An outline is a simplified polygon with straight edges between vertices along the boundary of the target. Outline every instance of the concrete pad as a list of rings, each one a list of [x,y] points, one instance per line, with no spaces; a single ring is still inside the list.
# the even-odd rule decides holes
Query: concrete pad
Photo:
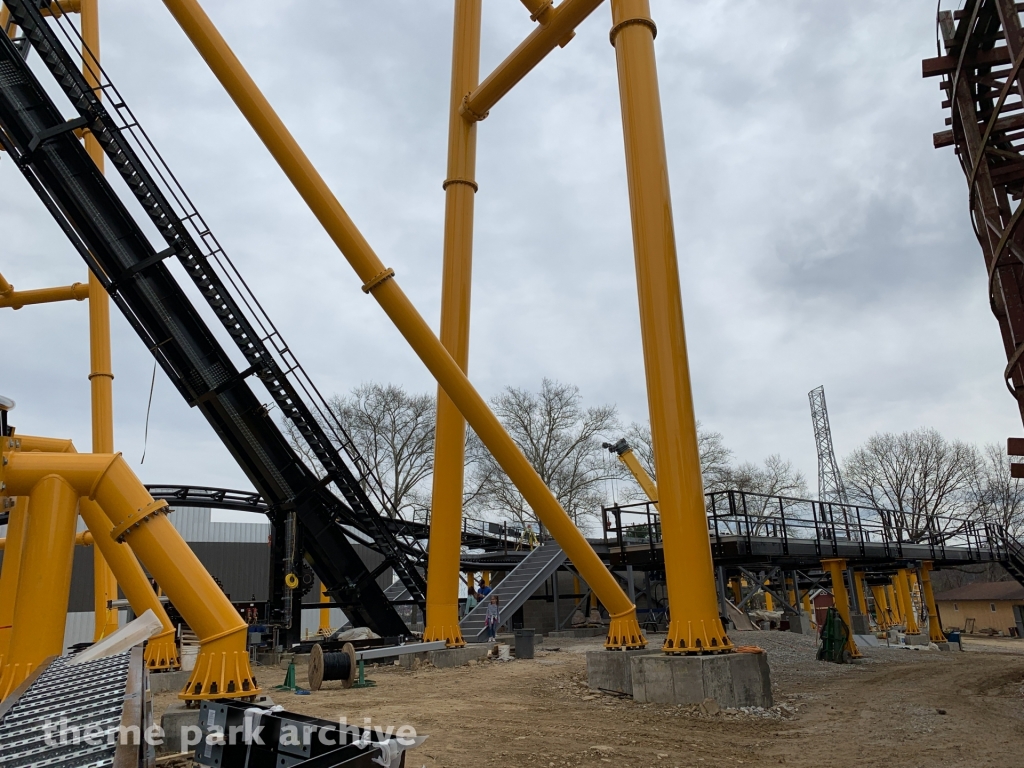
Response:
[[[158,693],[172,691],[180,691],[188,681],[189,677],[191,673],[183,670],[168,672],[150,672],[149,677],[151,692]]]
[[[659,648],[646,648],[630,650],[603,650],[586,652],[588,685],[591,689],[611,691],[633,695],[632,674],[630,660],[637,656],[661,653]]]
[[[681,704],[703,704],[707,698],[714,699],[721,708],[757,707],[770,708],[773,704],[767,653],[737,653],[696,656],[658,654],[635,656],[630,660],[633,697],[638,702]]]
[[[927,646],[930,641],[928,635],[922,634],[908,634],[904,636],[904,644],[908,646]]]
[[[870,621],[868,616],[860,613],[853,613],[851,616],[852,631],[854,635],[866,635],[870,634]]]
[[[941,642],[939,643],[935,643],[937,650],[942,651],[954,651],[954,644],[947,642]]]
[[[607,629],[600,627],[593,627],[591,628],[582,628],[567,630],[552,631],[547,634],[547,637],[552,639],[563,638],[586,638],[604,636],[607,634]]]
[[[482,644],[468,644],[461,648],[453,648],[427,652],[427,659],[432,665],[438,668],[452,668],[465,665],[474,660],[485,659],[490,646]]]
[[[492,647],[495,643],[508,645],[513,651],[515,647],[515,633],[498,633],[494,642],[485,638],[481,640],[466,641],[470,644],[481,645],[488,647]],[[543,635],[537,632],[534,636],[534,643],[535,647],[543,643]]]
[[[789,623],[789,631],[794,633],[806,635],[813,635],[815,631],[812,626],[810,617],[805,614],[798,616],[791,615],[788,617]]]
[[[428,661],[428,652],[420,652],[418,653],[411,653],[403,654],[398,656],[398,661],[401,666],[406,669],[414,670],[419,668]]]
[[[873,634],[854,634],[854,642],[860,647],[879,647],[880,643],[877,637]]]
[[[168,706],[161,718],[160,724],[164,734],[163,744],[157,747],[157,751],[164,753],[179,753],[184,751],[182,736],[182,729],[188,726],[199,726],[199,708],[188,709],[183,701],[175,701]]]

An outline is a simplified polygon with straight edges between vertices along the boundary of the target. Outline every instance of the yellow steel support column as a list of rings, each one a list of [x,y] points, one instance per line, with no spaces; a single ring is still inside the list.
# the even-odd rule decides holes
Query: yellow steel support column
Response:
[[[658,489],[654,480],[640,463],[632,448],[628,448],[624,451],[617,454],[620,462],[627,467],[651,502],[658,508]]]
[[[323,180],[196,0],[164,0],[167,7],[364,284],[362,290],[373,296],[453,402],[569,558],[612,613],[606,643],[607,647],[641,647],[646,644],[632,603],[485,402],[398,285],[393,270],[385,267]]]
[[[918,580],[917,569],[908,569],[907,573],[911,598],[910,604],[913,608],[915,619],[920,627],[926,615],[926,610],[923,603],[923,598]]]
[[[453,40],[452,75],[449,110],[448,170],[444,186],[446,198],[440,331],[440,341],[464,373],[468,371],[472,257],[475,194],[476,124],[463,120],[459,113],[463,98],[479,81],[481,0],[456,0]],[[432,495],[424,641],[445,641],[449,648],[466,645],[459,628],[458,593],[464,475],[465,421],[456,406],[439,386],[437,397],[436,433]]]
[[[867,603],[864,578],[865,578],[863,571],[854,571],[854,580],[855,594],[858,610],[862,615],[867,616],[869,615]]]
[[[28,497],[14,497],[14,505],[9,511],[6,539],[0,577],[0,671],[9,651],[10,640],[14,617],[15,604],[27,522]]]
[[[75,541],[76,515],[79,493],[61,477],[55,474],[39,473],[29,487],[23,486],[16,491],[17,496],[28,494],[30,511],[26,525],[8,654],[0,674],[0,701],[22,683],[35,667],[48,657],[62,654]]]
[[[802,605],[804,609],[810,617],[813,626],[817,627],[816,615],[810,599],[810,589],[803,591],[802,600]]]
[[[201,647],[193,672],[179,697],[188,700],[252,696],[260,691],[251,673],[246,645],[247,625],[167,518],[168,503],[153,499],[120,455],[28,452],[11,452],[4,455],[6,462],[0,469],[0,480],[6,483],[9,494],[22,495],[47,475],[57,474],[78,494],[98,503],[113,525],[110,535],[119,541],[126,541],[200,639]],[[26,541],[31,542],[33,511]],[[22,580],[28,577],[23,566]],[[74,525],[72,520],[71,533],[73,543]],[[34,498],[29,505],[35,510]]]
[[[890,612],[895,620],[895,624],[903,625],[903,616],[901,610],[898,590],[895,585],[896,579],[895,575],[891,577],[890,584],[885,587],[888,600],[888,604]]]
[[[765,600],[766,610],[770,611],[774,611],[774,603],[773,598],[770,592],[766,588],[763,592]],[[771,581],[766,581],[764,586],[769,586]]]
[[[936,603],[934,597],[930,575],[933,565],[931,561],[925,561],[921,563],[920,578],[925,604],[927,609],[929,636],[931,642],[940,643],[948,641],[942,630]]]
[[[318,634],[326,636],[330,634],[331,629],[330,620],[330,607],[324,608],[323,606],[319,611],[319,621]],[[320,596],[320,604],[329,603],[331,599],[326,590],[325,585],[321,583]]]
[[[908,574],[906,569],[899,569],[896,577],[897,593],[899,597],[905,628],[906,634],[911,635],[920,634],[920,630],[917,622],[910,592]]]
[[[657,469],[659,502],[671,620],[663,650],[669,653],[693,653],[731,651],[733,646],[720,621],[705,511],[687,355],[654,46],[654,27],[647,0],[612,0],[612,43],[615,47],[626,153],[626,162],[652,439]]]
[[[849,596],[845,585],[844,574],[847,562],[843,559],[827,559],[822,561],[822,567],[830,573],[835,607],[849,631],[849,634],[846,647],[853,658],[859,658],[861,655],[854,640],[851,620]]]
[[[136,615],[152,610],[163,626],[163,631],[148,640],[145,650],[144,659],[146,665],[151,671],[176,669],[180,667],[174,626],[129,545],[118,541],[112,536],[113,524],[97,503],[86,498],[81,498],[79,506],[79,513],[92,534],[95,545],[110,568]]]
[[[875,609],[875,615],[876,623],[880,629],[888,629],[891,625],[891,615],[889,611],[885,593],[885,588],[881,585],[872,585],[870,588],[873,596]]]
[[[730,588],[732,592],[734,604],[738,605],[742,599],[742,592],[740,579],[738,577],[734,577],[729,580]]]
[[[148,578],[128,545],[114,541],[110,536],[113,526],[106,514],[92,500],[82,499],[79,505],[79,512],[97,543],[96,548],[115,578],[113,600],[117,597],[116,587],[119,583],[134,612],[139,616],[150,608],[162,624],[165,630],[147,641],[144,658],[147,667],[153,671],[176,669],[180,666],[174,627],[152,588]],[[20,435],[14,440],[13,449],[25,452],[77,453],[72,440]],[[104,612],[109,607],[104,603]],[[97,555],[94,551],[94,563]]]
[[[92,420],[92,451],[96,453],[110,453],[114,451],[112,389],[113,374],[111,361],[109,297],[96,277],[90,270],[89,278],[90,375]],[[110,602],[118,597],[117,582],[99,547],[94,548],[94,581],[95,641],[118,629],[118,612],[108,607]],[[99,87],[100,45],[98,0],[81,0],[81,31],[83,43],[83,75],[92,88]],[[85,149],[101,173],[104,167],[104,152],[92,133],[85,134]]]

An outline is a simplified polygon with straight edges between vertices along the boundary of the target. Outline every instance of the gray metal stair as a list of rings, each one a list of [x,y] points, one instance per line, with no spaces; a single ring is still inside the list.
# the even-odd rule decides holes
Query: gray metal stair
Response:
[[[1024,585],[1024,547],[1016,539],[1003,529],[1000,530],[1003,537],[1006,555],[1006,559],[1002,563],[1009,573],[1022,585]]]
[[[390,602],[406,601],[410,599],[410,592],[404,583],[400,579],[384,590],[384,594]]]
[[[543,544],[534,550],[501,581],[494,588],[491,594],[498,595],[502,621],[506,622],[543,584],[566,560],[566,556],[559,545],[553,541]],[[486,642],[486,633],[484,619],[489,596],[480,601],[476,608],[464,617],[460,623],[461,632],[466,642]]]

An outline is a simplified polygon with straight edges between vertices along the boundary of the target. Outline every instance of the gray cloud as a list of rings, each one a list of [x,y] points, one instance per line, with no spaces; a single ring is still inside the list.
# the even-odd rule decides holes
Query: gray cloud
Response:
[[[781,451],[813,479],[815,466],[806,392],[825,383],[838,450],[848,451],[874,431],[933,426],[950,436],[985,442],[1020,432],[1020,420],[999,378],[1005,359],[987,303],[980,253],[969,226],[964,180],[951,150],[932,150],[931,132],[944,128],[937,83],[920,78],[920,59],[935,54],[933,2],[867,3],[850,8],[831,3],[708,2],[654,2],[658,57],[696,408],[705,424],[722,432],[741,460]],[[573,41],[526,78],[480,125],[471,376],[486,396],[506,385],[536,386],[544,375],[577,383],[588,402],[615,402],[627,419],[643,419],[646,410],[614,54],[608,43],[609,11],[604,6],[582,25]],[[232,3],[207,1],[209,12],[361,229],[433,326],[438,318],[451,32],[451,2],[335,2],[310,14],[308,3],[251,1],[242,15]],[[103,54],[106,68],[322,391],[332,394],[371,379],[398,382],[417,392],[434,388],[430,378],[359,283],[160,3],[103,0]],[[89,445],[86,306],[34,307],[0,314],[4,351],[0,390],[20,401],[14,422],[25,432],[65,435]],[[9,161],[0,160],[0,270],[20,288],[84,280],[84,267]],[[199,414],[186,408],[158,373],[144,479],[242,486],[244,480]],[[117,443],[131,461],[138,462],[152,362],[123,319],[113,321]],[[519,3],[486,2],[482,72],[492,69],[532,28]]]

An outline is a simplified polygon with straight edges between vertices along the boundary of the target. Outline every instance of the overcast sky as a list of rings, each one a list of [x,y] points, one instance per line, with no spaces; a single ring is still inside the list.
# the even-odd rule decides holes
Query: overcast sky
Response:
[[[722,434],[738,460],[759,461],[775,451],[794,461],[816,488],[816,466],[807,392],[824,383],[837,452],[842,456],[875,432],[935,427],[948,437],[986,443],[1022,433],[1019,416],[1000,378],[1006,360],[986,297],[984,267],[968,218],[966,184],[951,149],[933,150],[931,133],[944,128],[937,81],[920,79],[920,60],[935,53],[934,0],[864,3],[652,0],[690,359],[697,417]],[[544,376],[577,384],[587,404],[615,403],[625,421],[647,418],[618,96],[607,2],[496,107],[480,127],[470,376],[485,397],[508,385],[536,388]],[[451,0],[334,0],[314,7],[295,0],[233,2],[206,0],[208,12],[368,239],[436,330],[439,308],[452,8]],[[433,390],[432,381],[297,196],[159,1],[101,0],[104,66],[323,393],[343,392],[367,380],[396,382],[415,392]],[[81,450],[90,445],[86,306],[78,303],[0,311],[0,392],[18,401],[12,420],[22,432],[75,438]],[[113,335],[116,443],[145,481],[246,487],[247,482],[197,410],[190,410],[158,371],[146,460],[140,468],[152,358],[115,309]],[[18,289],[85,281],[85,267],[10,161],[0,158],[0,270]],[[518,0],[484,0],[482,72],[489,72],[533,26]]]

